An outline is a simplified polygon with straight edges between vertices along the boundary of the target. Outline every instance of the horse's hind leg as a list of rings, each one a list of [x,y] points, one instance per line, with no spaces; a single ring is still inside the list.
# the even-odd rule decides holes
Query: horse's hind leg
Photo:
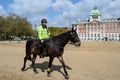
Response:
[[[35,62],[37,55],[35,54],[33,54],[32,64],[33,70],[36,74],[37,73],[39,72],[37,71],[35,66]]]
[[[26,64],[27,58],[27,56],[25,56],[24,59],[24,64],[22,69],[20,70],[25,71]]]
[[[30,61],[32,61],[32,59],[30,55],[27,59]]]
[[[65,78],[68,79],[69,79],[69,76],[66,70],[65,62],[64,61],[62,56],[59,56],[58,58],[62,65],[65,73]]]

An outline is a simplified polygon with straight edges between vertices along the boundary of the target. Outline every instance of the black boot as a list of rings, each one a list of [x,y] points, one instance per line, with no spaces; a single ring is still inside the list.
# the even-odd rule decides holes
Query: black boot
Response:
[[[43,49],[43,44],[40,49],[40,56],[39,54],[40,58],[44,58]]]
[[[40,52],[40,58],[44,58],[45,54],[44,56],[43,50],[45,46],[44,47],[44,43],[41,43]]]
[[[44,58],[44,54],[42,53],[40,53],[40,58]]]

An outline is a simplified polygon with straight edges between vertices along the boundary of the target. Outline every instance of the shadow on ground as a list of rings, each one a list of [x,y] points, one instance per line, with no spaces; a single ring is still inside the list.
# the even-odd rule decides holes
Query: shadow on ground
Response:
[[[46,72],[44,71],[47,70],[49,62],[46,61],[42,63],[35,63],[35,66],[38,70],[39,68],[42,72]],[[63,70],[62,64],[60,65],[56,65],[52,64],[51,69],[51,74],[53,71],[57,71],[60,72],[64,77],[64,72],[61,71],[61,67]],[[66,69],[68,70],[72,70],[72,68],[66,65]],[[32,68],[32,66],[31,64],[29,68],[28,66],[26,70],[27,70]]]

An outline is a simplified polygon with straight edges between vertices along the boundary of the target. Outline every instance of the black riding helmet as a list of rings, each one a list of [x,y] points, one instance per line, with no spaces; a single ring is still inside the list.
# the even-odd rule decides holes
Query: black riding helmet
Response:
[[[47,20],[46,19],[42,19],[41,22],[42,23],[47,23]]]

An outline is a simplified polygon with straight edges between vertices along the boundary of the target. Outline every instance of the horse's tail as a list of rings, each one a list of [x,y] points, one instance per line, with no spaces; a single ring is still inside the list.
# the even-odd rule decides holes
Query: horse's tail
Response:
[[[31,52],[31,47],[33,43],[33,40],[31,39],[29,40],[27,40],[26,45],[26,55],[28,58],[28,60],[31,60],[31,56],[29,55],[33,54]]]

